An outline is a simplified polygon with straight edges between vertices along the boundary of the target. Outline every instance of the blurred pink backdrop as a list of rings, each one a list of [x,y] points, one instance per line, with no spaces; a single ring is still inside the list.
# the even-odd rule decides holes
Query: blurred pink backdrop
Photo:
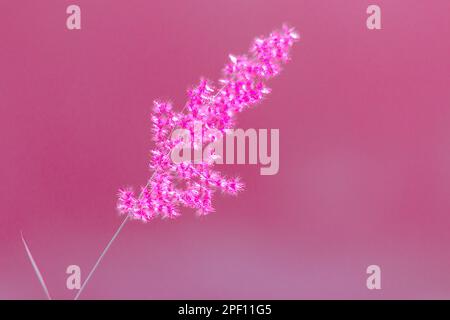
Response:
[[[197,83],[201,76],[217,79],[229,53],[244,53],[255,36],[266,34],[286,21],[303,35],[283,73],[269,83],[274,92],[258,107],[239,116],[240,128],[280,128],[280,172],[274,176],[259,176],[259,166],[235,166],[224,169],[242,176],[247,188],[238,198],[216,196],[216,213],[200,219],[187,209],[178,221],[130,222],[110,249],[80,298],[88,299],[245,298],[251,299],[350,298],[374,299],[387,298],[450,298],[450,89],[450,2],[446,0],[303,1],[267,0],[123,1],[89,0],[1,0],[0,5],[0,213],[0,299],[39,299],[46,298],[27,258],[19,236],[22,229],[54,299],[72,299],[76,292],[66,289],[66,267],[72,263],[81,266],[83,280],[122,219],[115,211],[116,191],[120,186],[145,184],[148,177],[147,162],[151,146],[149,112],[154,98],[171,98],[179,109],[184,105],[186,87]],[[366,28],[366,7],[373,2],[382,8],[382,30],[371,31]],[[82,30],[70,31],[66,29],[67,5],[78,4],[82,11]],[[373,263],[382,268],[382,290],[366,289],[366,268]]]

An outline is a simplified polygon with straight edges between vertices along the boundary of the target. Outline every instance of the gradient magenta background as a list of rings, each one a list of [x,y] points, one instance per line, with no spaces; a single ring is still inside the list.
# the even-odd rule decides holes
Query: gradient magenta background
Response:
[[[300,31],[303,40],[293,48],[293,60],[279,77],[270,82],[274,92],[262,105],[239,116],[240,128],[279,128],[281,141],[280,172],[275,176],[260,176],[257,166],[236,166],[225,170],[242,175],[248,189],[237,198],[217,196],[216,214],[200,219],[187,210],[179,220],[128,224],[110,250],[81,297],[86,299],[134,298],[450,298],[450,40],[450,2],[446,0],[257,1],[241,0],[211,1],[1,0],[0,5],[0,209],[0,299],[39,299],[45,297],[22,247],[19,233],[22,229],[54,298],[71,299],[76,293],[65,288],[65,268],[70,264],[79,264],[85,277],[122,219],[115,212],[116,190],[123,185],[139,186],[146,183],[148,151],[151,147],[148,116],[153,98],[171,98],[180,109],[185,100],[185,89],[203,76],[216,80],[229,52],[244,53],[254,36],[266,34],[286,21]],[[367,5],[374,3],[382,7],[382,31],[368,31],[365,25]],[[65,8],[70,4],[80,4],[82,11],[82,31],[67,31]],[[377,263],[382,269],[382,291],[366,290],[366,266]]]

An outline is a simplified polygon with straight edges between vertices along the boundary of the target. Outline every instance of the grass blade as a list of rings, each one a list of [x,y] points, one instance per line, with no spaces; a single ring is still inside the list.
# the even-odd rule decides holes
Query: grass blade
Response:
[[[48,290],[44,280],[35,261],[27,244],[24,237],[22,231],[21,233],[21,238],[25,248],[26,252],[34,270],[44,291],[46,295],[48,300],[51,300],[51,298]]]

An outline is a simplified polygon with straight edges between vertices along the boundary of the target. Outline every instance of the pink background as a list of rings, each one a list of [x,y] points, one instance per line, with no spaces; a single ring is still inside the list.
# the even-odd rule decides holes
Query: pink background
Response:
[[[200,219],[187,209],[177,221],[131,222],[125,227],[81,296],[86,299],[243,298],[450,298],[450,40],[450,0],[328,1],[233,0],[211,1],[0,0],[0,299],[45,299],[19,238],[22,229],[54,298],[72,299],[76,292],[67,290],[65,268],[72,263],[81,266],[83,279],[122,220],[115,212],[116,190],[123,185],[144,185],[149,175],[147,168],[148,151],[151,147],[149,113],[153,98],[171,98],[180,109],[185,101],[185,89],[203,76],[217,80],[229,53],[245,53],[254,36],[266,34],[286,21],[300,31],[303,40],[293,48],[293,60],[270,85],[274,91],[262,105],[239,116],[240,128],[280,128],[280,174],[260,177],[258,166],[234,166],[225,170],[242,176],[248,189],[237,198],[218,196],[215,200],[217,213]],[[367,6],[374,2],[382,7],[382,31],[369,31],[365,25]],[[377,263],[382,269],[382,290],[369,291],[366,287],[366,266]],[[82,31],[66,30],[67,5],[78,4],[82,10]]]

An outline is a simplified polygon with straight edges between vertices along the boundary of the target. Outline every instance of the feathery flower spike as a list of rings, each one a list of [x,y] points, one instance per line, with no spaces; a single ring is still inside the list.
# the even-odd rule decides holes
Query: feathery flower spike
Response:
[[[109,248],[129,219],[137,219],[147,222],[159,216],[165,218],[177,218],[180,214],[179,210],[181,206],[195,208],[199,214],[204,215],[213,212],[212,199],[214,192],[218,190],[233,195],[242,190],[243,185],[238,178],[227,178],[212,169],[216,155],[212,152],[209,159],[196,163],[186,162],[176,163],[172,162],[169,153],[182,143],[179,138],[170,137],[175,128],[185,129],[190,133],[192,146],[197,149],[219,138],[217,134],[209,134],[210,130],[224,135],[227,129],[232,128],[235,115],[262,100],[271,91],[265,84],[266,80],[277,75],[281,70],[281,65],[289,61],[289,49],[299,37],[291,27],[283,26],[281,30],[272,32],[268,37],[255,39],[248,55],[235,56],[229,55],[230,62],[223,68],[223,79],[219,80],[220,88],[216,88],[210,81],[202,79],[199,85],[188,91],[188,100],[181,112],[174,112],[170,103],[161,101],[154,101],[154,110],[151,120],[153,124],[153,137],[155,144],[149,166],[153,173],[137,197],[131,189],[119,189],[117,209],[125,218],[97,260],[74,299],[78,299]],[[199,123],[202,127],[201,138],[196,140],[195,131]]]
[[[153,138],[156,146],[152,151],[149,166],[153,173],[146,186],[142,188],[140,195],[136,197],[132,189],[120,189],[117,207],[120,213],[146,222],[156,217],[175,218],[180,215],[180,207],[188,207],[196,209],[198,214],[205,215],[213,212],[212,199],[215,192],[219,190],[229,194],[236,194],[244,187],[238,178],[227,178],[212,168],[217,157],[212,151],[209,158],[201,161],[174,163],[170,157],[170,152],[184,142],[171,137],[171,133],[178,128],[187,130],[191,134],[193,149],[199,149],[221,137],[207,133],[213,131],[222,134],[233,127],[235,115],[240,112],[261,101],[270,91],[264,82],[280,73],[281,65],[289,61],[289,51],[294,42],[300,38],[291,27],[283,26],[281,30],[272,32],[267,38],[255,38],[248,55],[229,55],[230,62],[223,68],[223,78],[219,80],[220,88],[215,87],[213,83],[201,78],[199,85],[188,91],[188,99],[184,108],[185,112],[175,112],[169,102],[155,101],[151,120],[153,124]],[[202,129],[199,138],[195,131],[199,123]]]

